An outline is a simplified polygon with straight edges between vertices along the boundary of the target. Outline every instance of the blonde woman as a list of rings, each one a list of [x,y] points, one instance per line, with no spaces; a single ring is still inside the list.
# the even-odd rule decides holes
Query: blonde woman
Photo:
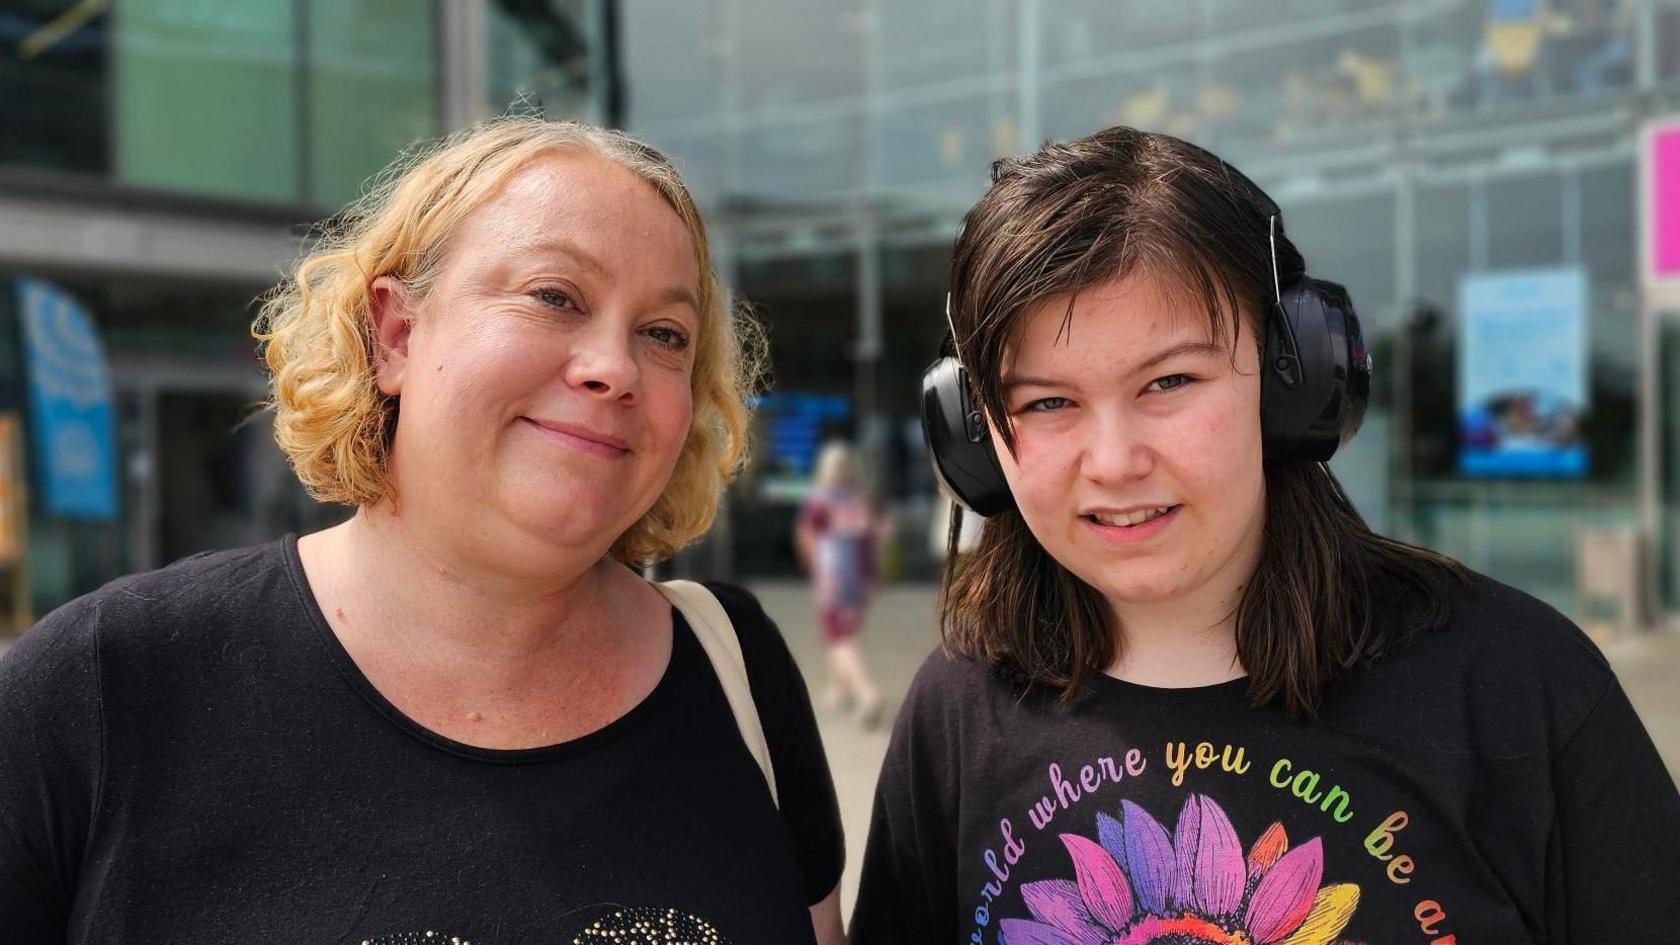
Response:
[[[879,722],[883,703],[856,642],[864,622],[875,577],[876,551],[884,521],[864,487],[856,453],[847,443],[837,440],[826,443],[817,457],[812,491],[801,509],[796,532],[796,543],[801,559],[812,580],[817,617],[827,652],[828,675],[824,694],[830,710],[852,707],[865,728],[873,729]]]
[[[682,616],[636,570],[700,536],[743,452],[748,357],[707,259],[706,233],[676,169],[654,150],[619,134],[567,123],[506,119],[468,130],[400,166],[304,258],[266,305],[258,329],[272,377],[277,436],[300,478],[320,499],[353,505],[354,517],[324,532],[195,558],[116,582],[51,614],[0,662],[0,923],[12,943],[227,942],[509,943],[619,941],[782,943],[840,941],[835,891],[843,856],[834,796],[803,681],[773,625],[745,591],[715,586],[739,647],[771,764],[756,763],[720,667]]]

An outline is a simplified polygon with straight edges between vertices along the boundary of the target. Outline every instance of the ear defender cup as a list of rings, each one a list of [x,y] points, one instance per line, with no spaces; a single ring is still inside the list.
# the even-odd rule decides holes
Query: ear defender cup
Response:
[[[955,357],[944,357],[934,362],[924,373],[922,385],[922,426],[936,475],[948,491],[964,506],[976,514],[988,517],[1010,508],[1013,501],[982,413],[972,400],[965,372]]]
[[[1282,293],[1268,322],[1262,377],[1261,405],[1264,451],[1267,459],[1294,459],[1313,462],[1326,462],[1360,427],[1369,398],[1372,365],[1353,304],[1344,286],[1331,282],[1304,277]]]

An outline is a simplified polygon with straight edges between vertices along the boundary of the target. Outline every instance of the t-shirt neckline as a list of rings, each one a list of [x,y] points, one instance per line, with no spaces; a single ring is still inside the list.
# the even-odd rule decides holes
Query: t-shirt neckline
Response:
[[[1166,687],[1152,686],[1120,679],[1098,671],[1091,676],[1090,688],[1092,692],[1129,702],[1176,705],[1231,703],[1246,704],[1251,679],[1247,674],[1224,682],[1188,687]]]
[[[296,533],[289,533],[281,539],[282,558],[300,604],[326,654],[345,682],[372,708],[401,731],[436,749],[474,761],[504,764],[519,764],[548,761],[575,756],[614,740],[642,724],[662,706],[676,682],[679,661],[691,662],[699,645],[680,612],[671,608],[673,637],[668,662],[657,684],[639,703],[598,730],[556,744],[515,749],[495,749],[471,745],[440,734],[415,721],[387,699],[364,674],[330,626],[313,593],[298,552]]]

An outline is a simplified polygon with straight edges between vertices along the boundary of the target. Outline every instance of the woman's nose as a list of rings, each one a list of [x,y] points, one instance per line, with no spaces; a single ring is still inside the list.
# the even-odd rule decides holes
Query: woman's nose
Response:
[[[641,371],[635,356],[633,340],[614,336],[618,333],[592,332],[587,336],[578,338],[569,355],[565,375],[568,384],[604,399],[619,400],[628,403],[634,402],[638,394]]]

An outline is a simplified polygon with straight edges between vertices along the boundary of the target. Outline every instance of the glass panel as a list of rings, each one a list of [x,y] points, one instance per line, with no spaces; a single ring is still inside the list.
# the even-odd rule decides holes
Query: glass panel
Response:
[[[1418,24],[1407,73],[1416,79],[1425,113],[1507,108],[1537,101],[1592,98],[1630,85],[1633,78],[1633,4],[1618,0],[1487,0],[1479,4],[1430,5]]]
[[[914,3],[878,3],[879,81],[887,90],[929,85],[941,86],[966,79],[982,82],[1013,71],[1018,57],[1019,17],[1018,0],[924,0]]]
[[[291,202],[300,199],[294,9],[291,3],[262,0],[128,0],[116,6],[118,174],[125,182],[147,186]]]
[[[1199,31],[1195,4],[1180,0],[1136,0],[1126,3],[1116,3],[1111,0],[1043,0],[1040,6],[1040,29],[1043,41],[1042,60],[1048,65],[1073,64],[1121,51],[1146,49],[1193,40]]]
[[[1656,58],[1655,71],[1659,78],[1666,80],[1680,79],[1680,0],[1648,0],[1654,5],[1655,35],[1654,49]]]
[[[500,114],[516,103],[553,117],[588,119],[591,105],[590,56],[603,54],[599,49],[590,49],[586,0],[547,0],[538,4],[516,0],[495,0],[486,6],[486,92],[492,113]]]
[[[771,356],[769,393],[756,410],[752,467],[740,479],[733,496],[732,533],[734,560],[741,573],[765,575],[796,573],[796,558],[791,541],[795,513],[809,483],[810,465],[823,440],[837,436],[856,438],[855,405],[857,374],[852,357],[856,328],[858,258],[853,253],[744,261],[737,269],[738,294],[750,305],[767,332]]]
[[[1680,612],[1680,424],[1663,423],[1659,451],[1660,477],[1659,564],[1662,601],[1666,610]],[[1680,411],[1680,311],[1668,311],[1659,315],[1660,349],[1660,409],[1672,416]]]
[[[840,98],[861,96],[864,92],[864,36],[869,24],[862,0],[781,0],[773,3],[755,3],[743,10],[733,24],[733,70],[738,80],[734,90],[742,108],[753,109]]]
[[[630,127],[645,128],[669,122],[700,122],[714,124],[709,118],[725,108],[725,81],[737,58],[727,12],[734,7],[723,0],[694,0],[675,4],[633,3],[619,5],[621,20],[622,80],[626,83],[625,114]]]
[[[863,117],[854,115],[786,124],[776,124],[750,129],[742,137],[735,170],[734,195],[740,198],[802,203],[817,198],[836,198],[855,194],[862,190],[865,165]]]
[[[1394,13],[1402,0],[1273,0],[1267,3],[1255,3],[1250,0],[1202,0],[1209,31],[1214,33],[1239,30],[1287,30],[1297,25],[1318,23],[1339,16],[1376,13]]]
[[[1181,62],[1149,68],[1047,82],[1041,92],[1040,115],[1044,136],[1055,138],[1081,137],[1118,123],[1149,130],[1164,132],[1195,140],[1203,125],[1196,98],[1200,87],[1198,71],[1194,63]]]
[[[1380,388],[1373,392],[1373,404],[1358,435],[1337,452],[1332,468],[1367,521],[1380,532],[1389,529],[1389,465],[1391,426],[1385,381],[1392,376],[1393,305],[1395,293],[1395,212],[1392,192],[1311,200],[1283,200],[1284,214],[1291,237],[1307,259],[1308,271],[1315,277],[1342,283],[1350,291],[1367,340],[1379,362],[1376,378]]]
[[[1488,267],[1493,269],[1553,266],[1564,261],[1561,181],[1556,174],[1496,178],[1486,183],[1487,219],[1488,225],[1486,255]]]
[[[306,197],[329,208],[343,205],[360,193],[364,181],[392,161],[406,146],[437,133],[434,15],[430,5],[406,0],[309,0],[309,126],[311,193]]]
[[[1456,307],[1459,281],[1470,266],[1471,252],[1469,235],[1471,198],[1468,187],[1462,184],[1425,184],[1417,188],[1414,195],[1414,267],[1417,295],[1422,305],[1448,312]]]
[[[104,172],[107,167],[109,17],[95,6],[68,24],[69,31],[47,29],[48,24],[62,21],[73,5],[67,0],[19,0],[0,13],[0,165],[15,164],[69,171]]]
[[[1399,31],[1391,22],[1325,35],[1317,31],[1299,40],[1286,33],[1275,41],[1221,43],[1210,65],[1211,77],[1198,102],[1203,125],[1225,139],[1259,139],[1283,144],[1298,143],[1324,144],[1331,138],[1350,139],[1370,132],[1361,130],[1372,124],[1392,120],[1402,108],[1403,87],[1399,76]]]
[[[977,200],[987,180],[987,167],[995,157],[1019,152],[1018,131],[1011,114],[1012,110],[989,97],[974,97],[890,110],[879,116],[879,130],[874,136],[878,149],[879,184],[887,188],[930,183],[955,183],[962,200]]]

